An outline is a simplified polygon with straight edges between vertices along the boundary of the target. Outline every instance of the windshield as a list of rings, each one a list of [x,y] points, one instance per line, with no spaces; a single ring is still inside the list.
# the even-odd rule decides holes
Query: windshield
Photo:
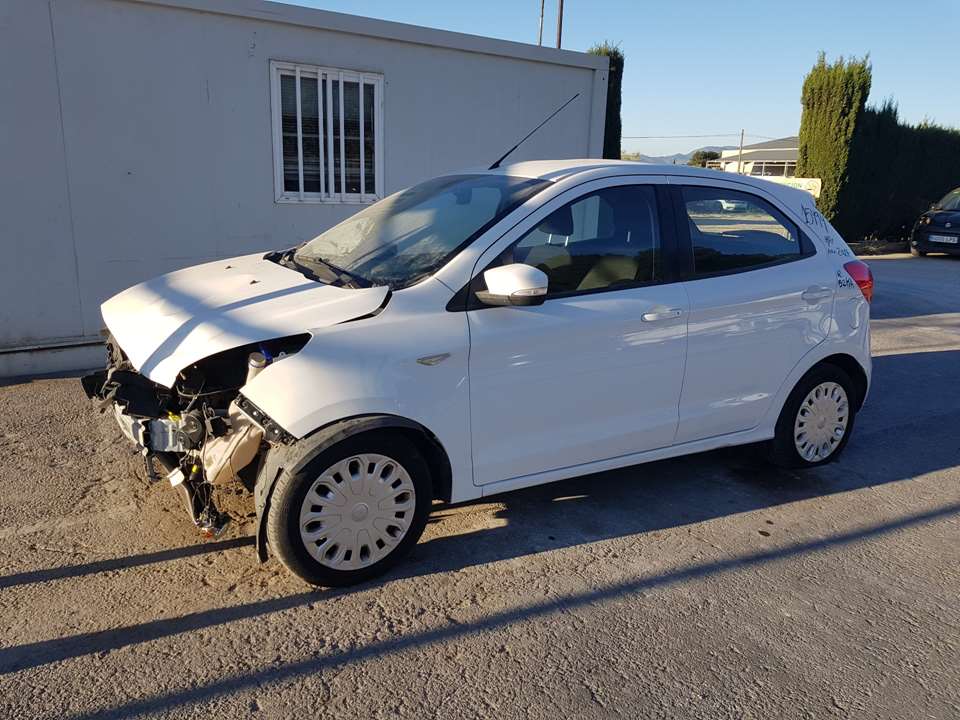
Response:
[[[299,264],[314,267],[321,264],[369,285],[388,285],[394,290],[406,287],[431,274],[482,233],[514,209],[548,185],[550,181],[491,174],[471,174],[436,178],[391,195],[347,219],[303,245],[292,258]]]
[[[940,210],[956,211],[960,210],[960,188],[957,188],[946,195],[937,203],[935,207]]]

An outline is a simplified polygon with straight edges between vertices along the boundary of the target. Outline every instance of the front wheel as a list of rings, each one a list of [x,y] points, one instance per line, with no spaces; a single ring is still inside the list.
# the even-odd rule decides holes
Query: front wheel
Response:
[[[267,520],[267,537],[270,548],[287,568],[308,583],[329,587],[351,585],[381,575],[411,550],[423,532],[432,501],[432,485],[428,467],[414,447],[398,435],[374,431],[347,439],[322,452],[294,473],[285,473],[274,488]]]
[[[852,431],[856,414],[854,388],[849,376],[840,367],[824,364],[814,368],[803,377],[788,397],[776,425],[775,436],[771,443],[771,460],[777,465],[797,468],[818,466],[836,459],[844,449]]]

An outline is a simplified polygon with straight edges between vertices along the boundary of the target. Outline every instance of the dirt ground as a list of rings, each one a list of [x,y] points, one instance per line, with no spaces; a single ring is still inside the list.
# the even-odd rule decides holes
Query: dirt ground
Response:
[[[385,579],[347,590],[313,590],[286,574],[276,561],[257,565],[249,524],[237,523],[218,541],[202,542],[168,487],[148,484],[140,463],[107,415],[95,415],[74,378],[13,381],[0,389],[0,718],[250,717],[585,718],[957,718],[960,711],[960,258],[870,257],[878,281],[874,313],[874,386],[845,455],[834,465],[801,474],[774,470],[740,448],[588,476],[437,512],[413,555]]]

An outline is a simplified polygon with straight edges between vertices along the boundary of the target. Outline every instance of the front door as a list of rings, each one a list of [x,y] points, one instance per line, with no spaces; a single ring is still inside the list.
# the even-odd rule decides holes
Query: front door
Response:
[[[492,483],[669,446],[674,441],[684,366],[688,301],[683,285],[671,282],[665,255],[672,252],[672,225],[663,228],[657,206],[667,197],[663,187],[617,178],[591,183],[556,199],[490,250],[477,264],[477,280],[490,266],[520,261],[537,267],[549,276],[548,296],[543,305],[530,307],[473,307],[468,312],[471,345],[469,367],[474,478],[477,484]]]

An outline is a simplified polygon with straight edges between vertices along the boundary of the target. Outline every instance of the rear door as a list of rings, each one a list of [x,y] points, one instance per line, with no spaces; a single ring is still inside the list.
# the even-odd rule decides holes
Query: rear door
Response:
[[[815,245],[771,198],[745,185],[678,177],[673,196],[681,247],[682,272],[690,301],[686,371],[679,409],[677,444],[750,429],[758,425],[788,373],[807,352],[824,340],[829,331],[835,288],[834,273],[824,255],[817,255]]]

